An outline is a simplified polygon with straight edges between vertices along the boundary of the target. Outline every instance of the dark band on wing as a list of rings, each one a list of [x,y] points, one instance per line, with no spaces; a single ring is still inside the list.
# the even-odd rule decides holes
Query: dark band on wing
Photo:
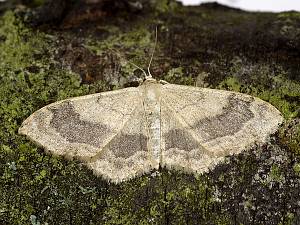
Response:
[[[142,151],[148,151],[147,146],[147,137],[141,133],[132,135],[121,133],[121,134],[116,136],[106,147],[110,150],[109,151],[113,152],[114,156],[118,158],[128,158],[132,156],[137,152]]]
[[[228,98],[228,105],[223,108],[223,113],[215,116],[203,119],[198,122],[193,127],[200,132],[204,132],[209,135],[204,141],[209,141],[218,138],[226,136],[232,135],[241,130],[245,123],[255,117],[250,108],[251,104],[254,100],[254,97],[249,101],[247,101],[237,98],[235,94],[231,94]]]
[[[109,128],[102,124],[94,123],[80,119],[80,115],[76,111],[74,107],[71,102],[65,102],[60,105],[55,106],[50,108],[50,110],[53,114],[52,119],[49,125],[54,128],[60,135],[67,139],[68,142],[73,143],[81,143],[88,144],[94,147],[98,147],[102,144],[101,140],[106,134],[110,132]]]
[[[191,150],[199,148],[199,146],[196,141],[192,138],[193,137],[184,130],[178,129],[174,129],[172,130],[171,130],[164,135],[165,145],[166,150],[175,148],[176,149],[187,151],[191,151]]]

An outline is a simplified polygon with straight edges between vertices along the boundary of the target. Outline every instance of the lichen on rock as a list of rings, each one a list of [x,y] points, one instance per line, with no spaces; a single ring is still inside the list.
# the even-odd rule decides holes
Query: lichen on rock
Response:
[[[147,3],[141,11],[123,10],[113,13],[100,7],[95,11],[80,10],[91,6],[83,1],[76,1],[78,5],[73,5],[64,12],[69,16],[51,25],[47,22],[38,27],[25,26],[18,8],[18,13],[9,11],[0,16],[0,169],[0,224],[25,224],[34,223],[47,224],[158,224],[162,223],[177,224],[297,224],[300,220],[299,203],[300,199],[299,188],[300,181],[299,168],[300,159],[299,152],[299,85],[300,62],[299,51],[299,12],[275,13],[251,13],[211,4],[194,7],[186,7],[176,4],[170,5],[166,0],[156,7],[147,8]],[[21,122],[33,112],[43,106],[61,99],[109,90],[131,85],[131,76],[141,77],[141,73],[126,62],[131,61],[146,69],[154,41],[154,29],[158,26],[158,43],[151,70],[156,78],[168,80],[179,84],[198,85],[242,92],[264,99],[279,109],[287,121],[266,144],[257,146],[238,155],[230,156],[214,170],[200,176],[194,176],[176,171],[163,169],[116,186],[96,177],[85,167],[77,161],[67,161],[62,158],[50,156],[42,149],[17,134]],[[76,21],[76,13],[82,17]],[[90,22],[89,18],[98,18]]]

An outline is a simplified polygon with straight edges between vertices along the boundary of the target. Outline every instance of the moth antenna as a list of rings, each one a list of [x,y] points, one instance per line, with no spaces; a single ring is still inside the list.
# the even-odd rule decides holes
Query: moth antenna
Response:
[[[157,39],[158,35],[157,32],[158,34],[157,27],[156,25],[155,34],[155,43],[154,48],[152,52],[148,67],[147,71],[148,69],[148,77],[147,75],[146,79],[148,78],[152,78],[152,74],[151,73],[150,68],[152,61],[155,51],[157,43]]]
[[[121,58],[126,61],[128,63],[132,65],[138,69],[142,71],[146,79],[148,76],[145,70],[132,62],[131,62],[123,57]],[[118,55],[120,55],[120,52],[114,49],[109,49],[113,51]]]
[[[128,61],[127,62],[134,66],[138,69],[142,71],[146,79],[148,76],[145,70],[140,67],[132,62]]]

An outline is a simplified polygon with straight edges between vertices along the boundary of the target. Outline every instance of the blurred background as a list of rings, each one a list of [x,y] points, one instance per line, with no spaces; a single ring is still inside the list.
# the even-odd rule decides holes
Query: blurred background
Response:
[[[276,12],[292,10],[300,11],[300,1],[296,0],[243,0],[217,0],[218,3],[227,5],[233,7],[240,8],[245,10],[256,11],[269,11]],[[216,0],[181,0],[181,3],[182,1],[184,5],[197,5],[201,3],[208,2],[216,2]]]

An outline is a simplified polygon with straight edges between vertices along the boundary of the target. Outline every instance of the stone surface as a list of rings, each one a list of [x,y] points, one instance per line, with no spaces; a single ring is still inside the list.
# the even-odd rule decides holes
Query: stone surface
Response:
[[[45,22],[50,18],[51,9],[41,20],[37,18],[33,25],[42,22],[42,26],[32,28],[24,23],[19,7],[12,2],[27,4],[28,0],[5,1],[18,10],[14,13],[0,9],[0,181],[0,224],[102,224],[260,224],[264,225],[285,224],[300,224],[300,146],[299,112],[300,86],[299,82],[300,64],[300,17],[298,12],[266,13],[262,12],[252,13],[225,7],[217,4],[208,4],[192,7],[184,7],[169,0],[155,1],[141,0],[143,7],[142,11],[114,10],[113,4],[105,8],[85,4],[86,0],[67,1],[75,3],[64,11],[63,17],[50,24]],[[162,169],[115,185],[94,175],[81,161],[69,160],[48,153],[18,133],[18,128],[27,117],[45,105],[64,99],[134,86],[138,86],[138,78],[143,76],[141,72],[129,64],[128,60],[142,67],[147,67],[154,43],[154,30],[158,25],[158,43],[151,68],[154,78],[178,84],[214,88],[244,93],[271,103],[282,113],[286,122],[266,143],[225,158],[225,161],[201,176],[170,169]],[[193,149],[195,143],[191,142],[186,149]],[[146,4],[151,2],[156,4],[151,9]],[[183,136],[191,137],[182,131]],[[43,1],[37,0],[38,5]]]

